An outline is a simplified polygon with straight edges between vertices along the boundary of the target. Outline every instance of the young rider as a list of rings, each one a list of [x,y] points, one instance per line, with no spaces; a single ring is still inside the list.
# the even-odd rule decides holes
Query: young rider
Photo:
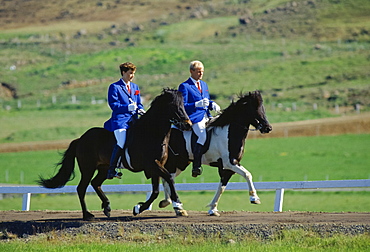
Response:
[[[119,162],[124,146],[126,139],[126,133],[129,126],[129,122],[133,119],[137,118],[139,114],[144,114],[145,112],[144,108],[141,102],[140,90],[137,84],[132,82],[136,71],[136,67],[132,62],[121,63],[119,67],[122,78],[118,81],[111,84],[108,89],[108,103],[112,111],[111,118],[104,123],[104,128],[113,132],[117,141],[117,145],[115,146],[111,157],[110,164],[107,175],[107,179],[113,179],[114,177],[121,178],[121,176],[116,171],[117,166],[119,166]]]

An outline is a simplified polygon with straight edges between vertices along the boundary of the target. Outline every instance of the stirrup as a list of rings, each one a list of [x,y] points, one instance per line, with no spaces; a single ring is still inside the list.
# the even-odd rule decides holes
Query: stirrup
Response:
[[[120,172],[115,171],[117,170],[108,170],[107,175],[107,179],[112,180],[110,179],[116,178],[121,179],[122,177],[122,173]]]

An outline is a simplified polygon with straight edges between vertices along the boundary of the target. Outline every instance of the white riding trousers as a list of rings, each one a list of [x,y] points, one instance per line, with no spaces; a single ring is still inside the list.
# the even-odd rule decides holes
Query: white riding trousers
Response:
[[[206,134],[206,124],[208,120],[208,118],[205,114],[205,117],[199,122],[192,125],[193,130],[194,132],[198,137],[197,143],[203,145],[205,145],[204,144],[206,140],[207,135]]]
[[[117,141],[117,145],[121,148],[123,148],[126,140],[126,131],[127,133],[126,129],[116,129],[114,132],[115,137]]]

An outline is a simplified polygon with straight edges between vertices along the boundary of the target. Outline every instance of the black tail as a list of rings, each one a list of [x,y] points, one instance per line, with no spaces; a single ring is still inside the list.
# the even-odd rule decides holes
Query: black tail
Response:
[[[61,166],[57,174],[49,179],[45,179],[40,176],[38,181],[36,182],[40,185],[46,188],[59,188],[63,187],[66,183],[74,178],[74,168],[75,164],[76,148],[79,139],[74,139],[70,144],[68,148],[64,153],[62,160],[56,165],[58,166],[62,165]]]

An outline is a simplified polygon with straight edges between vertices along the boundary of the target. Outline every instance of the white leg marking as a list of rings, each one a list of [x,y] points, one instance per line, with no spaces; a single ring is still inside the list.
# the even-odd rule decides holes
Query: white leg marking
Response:
[[[182,203],[178,202],[172,202],[172,205],[174,209],[178,209],[182,210],[183,208],[183,207]]]
[[[256,189],[255,190],[254,184],[252,178],[252,174],[246,169],[243,166],[239,165],[231,165],[230,167],[226,167],[229,169],[244,177],[246,180],[249,188],[250,202],[254,204],[260,204],[260,198],[258,197]]]
[[[220,216],[219,215],[217,207],[218,203],[223,192],[225,191],[226,187],[227,186],[222,186],[222,185],[220,182],[217,190],[216,191],[213,200],[206,206],[210,207],[210,211],[209,209],[208,213],[210,215]]]
[[[135,205],[134,210],[136,214],[139,214],[140,212],[140,205]]]

